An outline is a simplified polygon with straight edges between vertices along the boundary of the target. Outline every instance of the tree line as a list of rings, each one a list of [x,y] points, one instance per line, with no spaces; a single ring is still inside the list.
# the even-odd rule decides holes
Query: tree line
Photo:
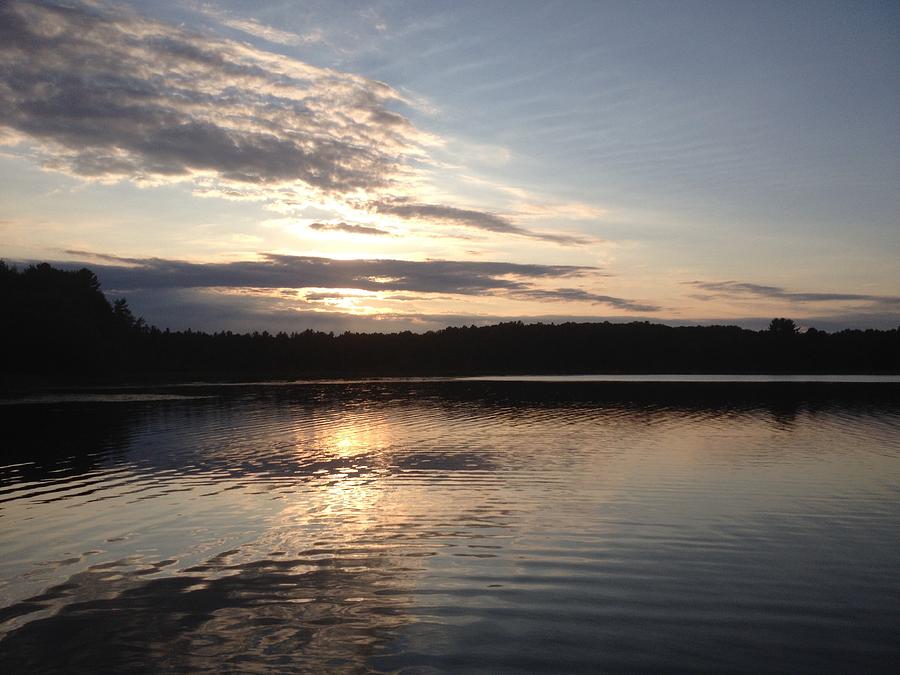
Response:
[[[309,330],[287,334],[178,331],[161,330],[134,316],[123,298],[109,303],[95,274],[87,269],[64,271],[45,263],[18,269],[0,261],[0,312],[4,319],[0,370],[6,379],[98,380],[206,378],[215,379],[504,374],[681,373],[900,373],[900,329],[824,331],[811,328],[801,333],[789,318],[773,319],[768,330],[756,331],[733,326],[675,327],[647,322],[539,323],[506,322],[488,326],[451,327],[424,333],[327,333]]]

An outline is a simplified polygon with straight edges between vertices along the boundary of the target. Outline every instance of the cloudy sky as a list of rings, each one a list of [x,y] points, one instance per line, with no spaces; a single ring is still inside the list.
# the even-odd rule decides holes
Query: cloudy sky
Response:
[[[657,320],[678,323],[725,322],[757,327],[780,315],[822,328],[898,326],[900,310],[900,2],[522,2],[248,2],[32,2],[0,0],[0,257],[10,262],[45,261],[94,268],[106,290],[161,327],[246,330],[417,330],[501,320]]]

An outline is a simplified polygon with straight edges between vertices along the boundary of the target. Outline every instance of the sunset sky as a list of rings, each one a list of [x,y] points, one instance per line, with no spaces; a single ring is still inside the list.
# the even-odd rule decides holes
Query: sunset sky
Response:
[[[245,330],[421,330],[502,320],[641,320],[762,326],[776,315],[821,328],[897,327],[900,314],[900,2],[888,2],[209,2],[0,2],[0,258],[18,264],[43,261],[93,268],[111,297],[127,296],[134,311],[160,327]]]

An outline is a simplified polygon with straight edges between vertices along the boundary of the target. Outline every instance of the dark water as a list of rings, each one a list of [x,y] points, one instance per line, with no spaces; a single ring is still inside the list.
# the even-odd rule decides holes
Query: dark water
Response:
[[[0,672],[324,672],[559,672],[598,671],[889,672],[900,662],[900,391],[897,384],[797,383],[651,383],[428,381],[271,386],[191,387],[45,396],[0,406],[4,443],[0,487]]]

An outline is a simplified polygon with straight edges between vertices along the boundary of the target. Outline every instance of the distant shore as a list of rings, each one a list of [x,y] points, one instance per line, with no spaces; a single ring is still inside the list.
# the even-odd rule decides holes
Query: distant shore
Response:
[[[287,334],[178,331],[161,330],[134,316],[124,298],[110,303],[101,290],[99,280],[90,270],[64,271],[43,263],[19,271],[0,262],[0,312],[9,327],[0,333],[0,384],[5,388],[34,388],[83,384],[166,383],[202,380],[219,382],[337,378],[450,376],[643,375],[900,375],[900,330],[845,330],[831,333],[813,328],[801,331],[790,318],[774,318],[767,330],[756,331],[733,326],[670,326],[642,321],[626,323],[595,322],[548,324],[513,321],[486,326],[451,327],[424,333],[329,333],[307,330]]]

